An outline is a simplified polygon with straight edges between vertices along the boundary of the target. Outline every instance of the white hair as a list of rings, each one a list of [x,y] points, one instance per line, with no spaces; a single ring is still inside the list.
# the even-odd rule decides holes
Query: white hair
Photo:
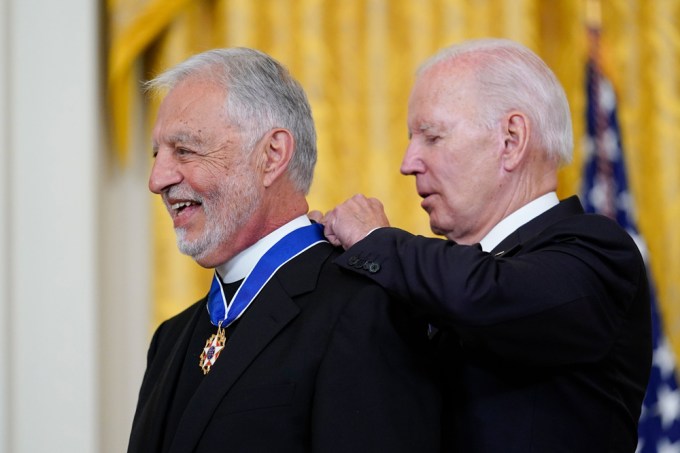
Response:
[[[147,90],[155,92],[171,89],[184,80],[193,76],[204,76],[213,79],[222,86],[227,94],[225,108],[229,119],[241,128],[246,138],[245,151],[252,151],[257,141],[261,139],[268,130],[277,127],[285,128],[291,132],[295,141],[295,150],[288,168],[288,174],[298,190],[308,193],[313,177],[313,172],[317,157],[316,134],[309,103],[302,87],[279,62],[263,52],[246,48],[213,49],[193,56],[146,83]]]
[[[441,62],[455,63],[468,57],[474,57],[474,70],[473,77],[478,85],[480,119],[488,127],[495,125],[502,115],[512,110],[520,110],[537,126],[532,129],[535,133],[536,145],[560,165],[566,165],[571,161],[573,150],[573,135],[570,109],[564,90],[552,71],[537,55],[525,46],[506,39],[481,39],[472,40],[445,48],[424,62],[416,74],[420,75]]]

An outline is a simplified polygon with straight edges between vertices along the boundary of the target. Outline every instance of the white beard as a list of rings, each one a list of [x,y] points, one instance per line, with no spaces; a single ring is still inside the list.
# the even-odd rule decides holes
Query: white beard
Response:
[[[199,261],[212,253],[226,242],[232,240],[235,234],[250,218],[252,214],[261,202],[261,197],[257,189],[253,172],[244,165],[233,172],[241,175],[235,177],[225,177],[218,189],[201,197],[189,188],[177,189],[181,191],[181,196],[174,192],[172,196],[178,198],[192,199],[200,202],[205,215],[205,228],[195,240],[186,240],[186,230],[182,228],[175,228],[177,245],[181,253],[191,256],[194,260]]]

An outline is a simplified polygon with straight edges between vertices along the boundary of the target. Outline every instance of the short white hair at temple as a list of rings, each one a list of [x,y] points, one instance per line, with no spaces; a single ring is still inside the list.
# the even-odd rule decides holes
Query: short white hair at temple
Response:
[[[317,157],[316,132],[307,96],[301,86],[283,65],[268,55],[255,49],[242,48],[213,49],[193,56],[159,75],[145,84],[146,90],[156,93],[169,90],[185,79],[192,77],[206,77],[220,84],[227,94],[225,112],[229,120],[239,127],[243,133],[245,151],[252,151],[256,143],[271,129],[280,127],[291,131],[295,141],[295,149],[288,168],[289,177],[297,189],[307,194],[311,185]]]

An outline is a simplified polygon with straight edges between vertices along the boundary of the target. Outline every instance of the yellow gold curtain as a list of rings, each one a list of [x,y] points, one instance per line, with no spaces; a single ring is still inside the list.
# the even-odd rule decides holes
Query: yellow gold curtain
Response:
[[[107,0],[106,5],[109,40],[109,51],[107,57],[107,88],[109,107],[111,115],[112,136],[113,146],[121,163],[126,163],[129,145],[129,130],[132,100],[139,94],[139,88],[134,77],[134,65],[174,17],[181,11],[190,0]]]
[[[129,68],[134,63],[141,63],[147,77],[195,52],[214,47],[243,46],[259,48],[285,63],[304,86],[310,98],[319,134],[319,160],[310,199],[311,207],[325,210],[359,191],[382,199],[393,224],[420,234],[430,235],[426,215],[419,209],[413,181],[398,174],[399,163],[407,142],[405,123],[407,97],[417,65],[437,49],[463,39],[488,36],[507,37],[528,45],[546,60],[563,83],[572,106],[576,143],[574,163],[560,173],[560,197],[576,193],[580,189],[585,106],[584,69],[587,53],[587,36],[585,28],[585,0],[432,0],[410,1],[376,0],[242,0],[146,1],[148,8],[137,8],[137,14],[119,14],[118,8],[134,0],[110,0],[111,31],[119,30],[118,40],[112,39],[110,75],[113,102],[126,97],[120,67]],[[676,351],[680,351],[680,206],[680,97],[680,29],[680,1],[602,0],[602,50],[604,69],[618,92],[620,119],[631,187],[637,209],[638,225],[649,246],[652,271],[665,320]],[[155,323],[193,302],[207,291],[209,273],[177,253],[170,223],[161,205],[154,205],[154,291]],[[124,134],[128,111],[120,106],[113,109],[118,144],[125,144]],[[141,39],[126,41],[121,38],[126,27],[150,27]],[[153,104],[148,113],[152,118],[156,109]]]

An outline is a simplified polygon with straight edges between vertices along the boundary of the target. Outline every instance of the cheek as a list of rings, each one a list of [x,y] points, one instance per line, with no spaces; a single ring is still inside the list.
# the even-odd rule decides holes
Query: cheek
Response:
[[[187,178],[187,180],[195,190],[203,194],[213,194],[219,192],[220,188],[224,185],[224,181],[230,178],[229,173],[223,168],[212,166],[201,165],[195,167]]]
[[[470,169],[460,165],[454,169],[450,169],[445,173],[441,172],[439,182],[441,186],[442,199],[441,201],[445,211],[439,215],[450,217],[456,216],[469,209],[473,205],[478,204],[484,193],[489,182],[484,175],[477,173],[475,169]]]

